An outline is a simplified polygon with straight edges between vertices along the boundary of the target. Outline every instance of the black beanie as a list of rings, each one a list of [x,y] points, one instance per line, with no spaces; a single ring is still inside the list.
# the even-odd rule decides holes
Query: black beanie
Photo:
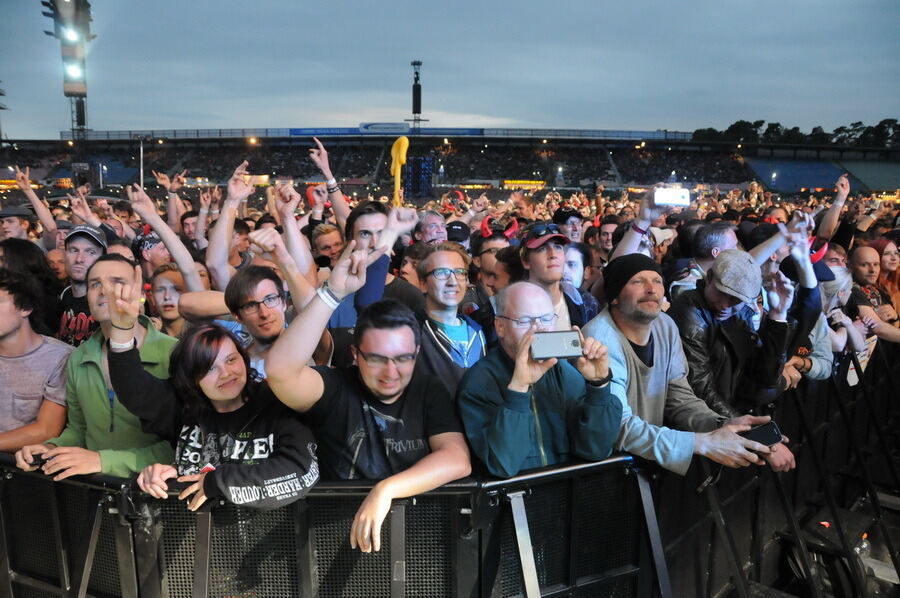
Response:
[[[608,263],[603,272],[604,280],[604,291],[607,302],[610,303],[617,298],[625,284],[636,274],[643,271],[653,271],[662,276],[662,271],[660,265],[648,256],[638,253],[633,253],[618,257]]]

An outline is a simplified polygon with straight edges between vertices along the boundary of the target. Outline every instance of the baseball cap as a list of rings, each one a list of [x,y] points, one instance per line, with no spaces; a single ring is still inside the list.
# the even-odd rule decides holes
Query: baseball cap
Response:
[[[569,239],[560,231],[557,224],[542,222],[531,224],[525,230],[522,239],[522,244],[529,249],[537,249],[549,241],[555,239],[564,244],[569,243]]]
[[[470,227],[461,221],[453,221],[446,224],[447,240],[462,243],[469,239],[470,233]]]
[[[575,209],[569,206],[562,206],[555,211],[552,218],[552,222],[556,224],[565,224],[572,216],[576,217],[580,220],[582,217],[580,213]]]
[[[71,228],[65,238],[65,243],[68,243],[70,239],[77,235],[86,236],[99,245],[105,250],[107,247],[107,243],[106,236],[100,228],[91,225],[83,224]]]
[[[151,249],[163,241],[155,231],[151,230],[147,232],[137,235],[133,241],[132,246],[136,253]]]
[[[16,217],[30,219],[35,219],[35,213],[30,208],[20,205],[18,206],[9,206],[1,210],[0,211],[0,218],[12,217]]]
[[[749,253],[738,249],[730,249],[721,252],[716,258],[710,271],[714,274],[713,283],[718,290],[724,293],[737,298],[746,303],[753,303],[759,294],[762,283],[762,277],[760,268]]]

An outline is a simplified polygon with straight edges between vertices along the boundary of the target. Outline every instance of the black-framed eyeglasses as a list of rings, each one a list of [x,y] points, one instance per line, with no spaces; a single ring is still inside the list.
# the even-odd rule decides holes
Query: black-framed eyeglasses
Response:
[[[510,321],[516,328],[530,328],[532,324],[537,323],[543,327],[553,327],[557,321],[559,316],[555,314],[547,314],[540,316],[523,316],[518,318],[514,318],[502,315],[497,315],[494,317],[504,319]]]
[[[491,254],[495,255],[502,249],[504,248],[501,247],[495,247],[491,248],[485,249],[478,253],[477,256],[480,257],[486,254]]]
[[[280,293],[274,293],[265,297],[260,301],[250,301],[240,306],[239,310],[242,314],[247,315],[255,314],[259,311],[260,305],[264,305],[269,308],[274,308],[282,304],[283,298]]]
[[[365,353],[356,346],[356,353],[371,366],[382,367],[386,366],[389,362],[393,362],[395,366],[407,365],[415,361],[417,354],[415,353],[411,353],[403,354],[391,357],[373,353]]]
[[[540,237],[549,234],[562,234],[562,233],[558,225],[554,223],[541,223],[532,225],[526,229],[525,234],[526,237]]]
[[[437,268],[425,274],[428,276],[432,276],[437,280],[443,281],[449,279],[452,273],[457,279],[466,279],[468,276],[468,270],[465,268]]]

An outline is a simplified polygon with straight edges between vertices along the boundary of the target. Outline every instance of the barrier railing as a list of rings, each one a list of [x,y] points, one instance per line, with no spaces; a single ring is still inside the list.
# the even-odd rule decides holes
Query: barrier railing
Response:
[[[96,474],[55,483],[41,474],[19,472],[8,457],[0,457],[0,595],[39,596],[455,596],[750,596],[759,583],[808,596],[866,596],[871,582],[853,552],[854,537],[868,529],[886,549],[885,563],[898,559],[885,522],[881,491],[899,492],[897,472],[890,455],[897,442],[884,430],[894,415],[897,346],[879,346],[860,384],[850,388],[844,379],[849,362],[839,362],[835,377],[788,392],[776,403],[773,416],[790,439],[798,467],[788,474],[774,474],[767,468],[723,469],[697,458],[685,478],[666,473],[627,455],[531,472],[506,480],[462,480],[418,497],[395,501],[384,525],[381,552],[363,555],[349,547],[349,530],[354,514],[371,485],[358,482],[322,483],[294,505],[264,512],[219,503],[192,514],[175,498],[158,502],[140,493],[130,481]],[[863,499],[869,508],[849,510]]]
[[[131,486],[131,481],[97,475],[56,483],[40,474],[17,471],[8,459],[3,464],[0,491],[0,595],[189,596],[469,596],[608,595],[627,596],[668,595],[668,580],[649,487],[643,473],[631,457],[622,455],[597,463],[575,464],[503,480],[483,482],[463,480],[418,497],[395,501],[383,527],[381,552],[363,555],[348,545],[351,520],[371,485],[353,482],[319,484],[301,502],[266,513],[229,505],[215,505],[194,515],[179,500],[151,500]]]

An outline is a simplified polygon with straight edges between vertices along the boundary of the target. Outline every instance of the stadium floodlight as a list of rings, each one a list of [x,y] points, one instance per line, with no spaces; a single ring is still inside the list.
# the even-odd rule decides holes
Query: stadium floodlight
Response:
[[[76,63],[69,63],[64,66],[67,77],[71,79],[77,80],[82,78],[84,73],[80,65]]]
[[[80,39],[77,31],[71,28],[62,28],[62,34],[65,39],[70,42],[76,42]]]

